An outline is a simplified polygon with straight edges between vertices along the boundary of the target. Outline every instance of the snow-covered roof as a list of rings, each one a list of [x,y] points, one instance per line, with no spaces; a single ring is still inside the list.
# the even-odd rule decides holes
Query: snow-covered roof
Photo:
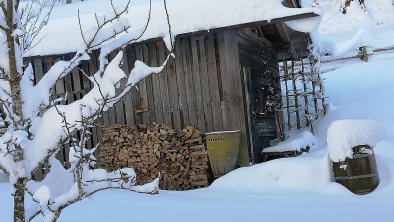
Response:
[[[320,14],[320,10],[316,8],[289,8],[285,7],[281,4],[281,0],[246,0],[242,1],[236,0],[167,0],[167,5],[172,31],[174,35],[219,28],[239,25],[262,21],[270,21],[280,18],[294,19],[306,14]],[[49,21],[47,25],[40,34],[43,39],[39,44],[23,55],[26,57],[31,56],[62,54],[76,51],[83,42],[78,23],[78,11],[79,11],[83,29],[85,30],[97,24],[94,14],[101,15],[112,9],[112,7],[109,0],[85,0],[85,1],[68,5],[58,6],[54,8]],[[163,0],[152,0],[152,10],[150,24],[140,41],[168,36],[168,28],[166,14],[164,8]],[[149,0],[136,0],[131,2],[130,8],[126,16],[131,26],[128,34],[139,33],[144,27],[148,17],[149,7]],[[128,0],[113,0],[115,6],[126,5]]]

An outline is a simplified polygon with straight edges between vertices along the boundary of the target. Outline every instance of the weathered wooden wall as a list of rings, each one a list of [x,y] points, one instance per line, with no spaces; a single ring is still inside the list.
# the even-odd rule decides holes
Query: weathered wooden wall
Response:
[[[143,80],[120,102],[103,114],[99,121],[100,125],[144,123],[148,124],[153,122],[164,123],[173,128],[180,129],[190,125],[194,126],[205,132],[229,130],[239,130],[246,136],[246,129],[244,112],[243,89],[240,71],[236,29],[190,36],[185,35],[176,38],[175,47],[175,59],[171,59],[161,74],[150,76]],[[64,96],[65,92],[69,92],[67,98],[69,103],[82,97],[94,86],[84,74],[91,75],[96,72],[98,64],[97,59],[98,55],[93,52],[91,61],[84,62],[67,77],[57,82],[54,92],[54,97]],[[152,41],[129,46],[125,51],[123,69],[129,73],[136,60],[141,60],[151,66],[161,65],[165,60],[169,52],[162,41]],[[45,72],[59,59],[70,59],[71,55],[31,58],[26,58],[24,62],[33,64],[36,81],[40,80]],[[93,135],[87,146],[93,146],[100,141],[101,133],[101,128],[97,127],[92,130]],[[68,149],[64,148],[58,155],[67,165],[68,160]]]

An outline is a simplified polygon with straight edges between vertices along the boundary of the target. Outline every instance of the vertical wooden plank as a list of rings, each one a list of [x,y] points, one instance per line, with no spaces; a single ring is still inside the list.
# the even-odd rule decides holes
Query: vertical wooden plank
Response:
[[[247,123],[247,132],[248,134],[246,139],[249,141],[249,152],[252,163],[256,158],[254,153],[253,132],[253,125],[252,120],[253,116],[252,115],[251,98],[252,98],[250,94],[251,79],[251,75],[250,68],[242,67],[241,70],[242,75],[241,78],[243,78],[245,98],[245,115]]]
[[[102,116],[100,116],[96,119],[96,123],[92,130],[93,147],[94,147],[101,142],[101,125],[103,121],[103,120]],[[91,56],[91,60],[89,64],[90,68],[89,67],[91,74],[89,75],[93,75],[98,72],[99,67],[98,56],[98,52],[96,51],[94,51]],[[97,158],[98,156],[98,150],[96,150],[95,155]],[[92,88],[93,87],[95,83],[91,83]]]
[[[129,124],[134,124],[134,113],[133,102],[131,96],[132,90],[127,94],[125,95],[123,101],[124,101],[124,105],[125,119],[126,124],[131,125]],[[122,69],[125,71],[126,75],[129,75],[131,71],[132,67],[130,65],[129,57],[127,53],[127,49],[124,50]],[[125,79],[121,81],[122,85],[125,85],[127,81],[127,79]]]
[[[99,61],[98,63],[99,57],[98,59],[99,54],[97,51],[93,51],[90,56],[91,57],[89,65],[91,68],[91,75],[98,71],[99,65]],[[98,120],[98,123],[101,125],[109,125],[110,123],[108,112],[108,111],[102,113]],[[87,89],[83,89],[84,85],[88,85],[85,83],[84,84],[86,78],[81,72],[79,72],[79,76],[77,72],[75,75],[78,78],[80,78],[81,86],[76,85],[78,86],[76,87],[81,87],[83,93],[80,95],[83,95],[88,92],[85,90]],[[101,138],[101,133],[100,135],[101,129],[102,128],[97,126],[96,129],[97,134],[97,138]],[[89,83],[92,85],[93,85],[93,83]],[[99,142],[99,139],[96,141]]]
[[[189,119],[189,124],[192,126],[198,126],[197,123],[197,118],[195,100],[194,87],[193,82],[192,67],[191,54],[190,37],[186,37],[182,39],[181,40],[182,52],[183,70],[185,74],[185,85],[187,102]]]
[[[71,76],[72,97],[74,101],[78,100],[82,98],[82,93],[81,74],[78,66],[71,71],[70,78]],[[68,167],[70,166],[69,161],[69,146],[66,150],[65,148],[65,159],[66,167]],[[69,58],[72,58],[73,56],[74,55],[69,55]]]
[[[197,120],[198,128],[202,130],[203,131],[205,131],[205,121],[204,114],[202,97],[201,84],[200,68],[197,42],[196,36],[192,36],[191,38],[191,42],[192,64],[192,77],[194,85],[194,95],[196,99],[196,106]]]
[[[58,98],[64,98],[65,94],[65,81],[64,79],[60,79],[56,81],[55,90],[55,94],[56,94]],[[51,66],[60,60],[61,59],[56,59],[56,60],[52,62],[54,63],[48,63],[48,69],[49,71],[50,67],[53,67]]]
[[[206,41],[205,36],[201,38],[200,38],[198,42],[199,44],[199,57],[200,55],[199,61],[201,80],[202,97],[203,103],[204,116],[205,124],[205,132],[209,132],[213,131],[213,122],[212,113],[211,98],[209,86],[209,82],[207,65],[206,48]]]
[[[181,124],[181,118],[179,106],[179,100],[177,82],[177,75],[176,70],[175,59],[171,57],[168,62],[167,67],[167,74],[169,94],[170,108],[170,110],[172,117],[173,128],[179,129],[182,127]]]
[[[38,58],[40,59],[34,59],[33,62],[35,78],[35,83],[38,83],[42,78],[44,74],[43,63],[42,58]],[[37,181],[41,181],[43,178],[43,171],[40,169],[39,169],[34,172],[34,179]]]
[[[34,74],[35,78],[35,83],[38,83],[42,78],[44,74],[43,67],[43,65],[42,58],[36,58],[38,59],[33,59]]]
[[[230,90],[234,89],[232,84],[233,78],[231,71],[231,66],[230,62],[227,57],[229,52],[229,47],[231,47],[228,42],[228,37],[229,33],[225,31],[218,34],[218,46],[219,54],[221,81],[223,93],[223,99],[221,102],[222,115],[223,123],[224,130],[235,130],[233,125],[234,121],[231,117],[232,114],[230,105],[232,92]]]
[[[221,104],[219,92],[218,77],[217,62],[221,62],[216,60],[216,53],[217,53],[215,45],[215,38],[213,33],[209,33],[208,36],[206,45],[207,47],[207,68],[209,83],[209,88],[211,99],[212,114],[213,122],[213,131],[223,131],[223,125],[221,109],[220,102]]]
[[[181,128],[184,128],[189,125],[189,116],[188,111],[186,93],[185,78],[186,72],[185,74],[182,58],[182,48],[180,38],[176,38],[175,45],[175,63],[176,67],[177,83],[177,87],[179,99],[179,107],[180,111],[182,114],[181,124]]]
[[[81,73],[82,77],[81,76],[82,84],[82,89],[83,87],[82,95],[85,96],[91,89],[91,83],[87,76]],[[88,61],[84,61],[82,62],[81,63],[80,68],[83,70],[86,75],[90,75],[89,64],[89,62]],[[86,147],[88,148],[92,148],[93,146],[93,142],[92,140],[88,140],[86,143]],[[94,56],[93,58],[90,60],[93,60]]]
[[[160,75],[163,75],[161,74],[153,74],[152,77],[152,86],[153,90],[154,108],[155,117],[154,121],[161,123],[163,122],[163,116],[162,101],[160,87]],[[149,42],[148,45],[150,58],[151,58],[150,62],[151,66],[156,66],[161,65],[158,61],[157,50],[157,46],[155,45],[164,44],[160,42]]]
[[[65,94],[65,84],[64,79],[59,79],[61,80],[57,80],[55,87],[55,92],[57,96],[58,97],[60,97],[64,98]]]
[[[246,117],[247,115],[245,112],[245,106],[246,104],[244,100],[244,96],[243,81],[239,59],[239,54],[237,42],[234,50],[234,55],[236,55],[234,64],[235,76],[235,82],[236,86],[234,91],[236,98],[234,105],[235,110],[239,114],[238,121],[238,125],[237,127],[240,131],[240,146],[239,153],[237,161],[237,166],[245,167],[249,165],[249,146],[247,136],[248,129],[247,131]],[[234,38],[236,37],[234,34]]]
[[[44,68],[45,70],[43,58],[38,58],[33,60],[34,73],[35,77],[35,82],[36,84],[41,80],[44,75]],[[34,172],[34,179],[39,181],[43,179],[44,171],[43,169],[39,169]],[[46,166],[40,166],[44,168]]]
[[[80,74],[79,67],[75,67],[72,71],[72,82],[74,94],[74,100],[77,100],[81,98],[82,94],[81,89],[82,91],[81,82],[81,78]]]
[[[248,147],[246,137],[246,129],[244,107],[242,83],[239,58],[238,42],[237,42],[235,30],[228,30],[218,35],[218,40],[219,54],[222,73],[222,78],[221,78],[223,89],[223,97],[224,101],[223,112],[223,121],[225,130],[239,130],[241,134],[240,148],[238,158],[237,165],[243,166],[248,165]]]
[[[89,69],[88,62],[85,61],[81,62],[81,63],[79,68],[83,70],[83,71],[86,75],[84,75],[82,72],[81,75],[82,84],[81,86],[83,90],[82,95],[83,93],[83,96],[89,92],[91,88],[91,84],[90,81],[87,76],[85,76],[90,74],[89,71]]]
[[[65,91],[66,91],[68,95],[67,96],[67,102],[65,103],[69,104],[73,102],[74,100],[74,94],[72,85],[73,83],[72,76],[72,72],[71,72],[65,77],[64,81],[65,85]],[[63,58],[65,60],[69,60],[70,58],[70,56],[68,55],[64,55]]]
[[[73,87],[73,72],[71,72],[65,77],[64,82],[65,80],[65,90],[67,93],[67,99],[66,104],[70,104],[75,101]],[[63,158],[62,163],[64,167],[68,167],[69,165],[69,155],[70,145],[68,144],[64,147],[63,152]],[[70,55],[68,54],[67,54],[63,56],[63,59],[67,61],[71,59]]]
[[[57,81],[55,89],[56,97],[60,97],[65,99],[69,99],[67,98],[65,98],[66,89],[65,82],[68,77],[70,77],[70,75],[67,75],[65,78]],[[57,154],[57,158],[61,161],[62,164],[66,163],[66,152],[68,156],[69,145],[68,144],[64,144]],[[57,61],[53,62],[56,63]],[[67,103],[67,101],[64,102]]]
[[[125,121],[125,117],[124,102],[125,101],[121,100],[115,104],[114,109],[115,114],[116,118],[116,124],[120,124],[124,125],[126,123]],[[119,88],[116,88],[116,95],[119,95],[122,91],[122,90],[119,85]],[[119,53],[116,51],[115,50],[111,56],[111,60],[112,59]]]
[[[169,127],[173,127],[170,109],[169,93],[168,84],[168,67],[165,67],[160,75],[160,89],[162,98],[163,116],[164,123],[166,123]],[[166,49],[164,45],[159,45],[158,48],[159,63],[162,64],[166,59],[166,55],[165,51]]]
[[[82,77],[81,78],[82,82],[82,86],[83,90],[82,91],[82,96],[85,96],[91,89],[91,85],[90,81],[85,75],[81,73]],[[80,67],[85,73],[85,74],[89,76],[90,74],[89,65],[87,61],[82,63]],[[91,148],[93,147],[93,142],[90,138],[86,143],[86,148],[90,149]]]
[[[140,95],[141,107],[137,107],[137,109],[143,110],[145,109],[149,109],[149,105],[148,100],[146,83],[146,79],[143,79],[139,82],[138,87],[140,91]],[[143,61],[144,60],[143,53],[143,49],[141,44],[139,44],[135,46],[137,60]],[[143,123],[148,124],[150,123],[150,117],[149,112],[145,112],[145,111],[142,113]]]
[[[152,79],[152,75],[149,76],[145,78],[146,87],[146,91],[148,103],[148,110],[150,122],[149,123],[156,120],[156,117],[154,107],[155,109],[154,102],[154,97]],[[142,44],[143,54],[144,62],[149,65],[152,66],[151,63],[152,58],[150,57],[149,48],[147,43],[143,43],[145,44]]]
[[[44,75],[50,70],[53,65],[53,62],[54,58],[49,56],[50,57],[45,57],[43,61],[43,65]],[[54,90],[51,91],[51,98],[49,99],[54,99],[58,97],[57,94],[56,87],[59,82],[59,79],[55,84]],[[44,163],[42,167],[42,173],[43,177],[48,172],[49,168],[47,163]],[[63,147],[59,149],[61,152],[58,152],[57,155],[59,155],[59,153],[62,153],[62,151],[64,147]],[[61,156],[59,157],[64,159],[64,156],[61,155]],[[64,88],[63,91],[64,93]],[[61,79],[60,81],[62,81]],[[51,103],[51,100],[50,101]]]
[[[92,76],[98,71],[99,65],[97,61],[98,59],[98,53],[96,52],[92,52],[90,56],[91,58],[88,63],[88,75],[91,76]],[[98,135],[98,130],[99,127],[96,126],[91,129],[92,136],[91,134],[91,148],[95,147],[100,141],[101,136]],[[94,87],[94,83],[90,82],[91,88]],[[100,118],[99,117],[96,121],[100,122]],[[96,155],[97,157],[98,153],[96,153]]]
[[[132,88],[130,93],[133,106],[134,123],[143,123],[142,115],[140,114],[136,114],[135,110],[141,106],[140,96],[140,92],[136,84],[136,86]],[[129,67],[134,67],[134,64],[137,59],[136,56],[136,50],[135,46],[129,46],[126,51],[127,55],[127,59],[128,61]]]
[[[107,112],[109,117],[109,124],[116,124],[118,123],[117,118],[118,120],[118,114],[117,110],[122,108],[121,107],[118,102],[116,105],[111,108],[109,108]],[[108,56],[109,61],[116,57],[117,52],[111,52]],[[119,93],[119,89],[116,89],[116,93]],[[120,117],[119,117],[120,119],[122,118]]]

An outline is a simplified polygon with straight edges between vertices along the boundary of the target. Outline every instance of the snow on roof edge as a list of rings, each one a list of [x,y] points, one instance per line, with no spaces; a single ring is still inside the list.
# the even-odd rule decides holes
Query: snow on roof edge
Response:
[[[174,37],[175,36],[205,31],[210,31],[223,28],[244,27],[259,23],[273,24],[278,22],[296,20],[300,20],[313,17],[318,17],[323,13],[317,8],[288,8],[283,6],[275,0],[268,0],[263,3],[259,0],[251,0],[241,3],[235,0],[217,0],[213,2],[209,0],[201,0],[197,3],[192,0],[170,0],[167,5],[171,24]],[[81,15],[82,27],[87,28],[93,26],[95,22],[94,18],[95,8],[93,4],[96,1],[88,1],[81,4],[77,3],[69,7],[64,8],[60,7],[54,9],[51,19],[40,35],[44,38],[42,43],[24,54],[24,57],[31,57],[51,55],[60,55],[68,53],[76,52],[83,42],[80,33],[78,26],[78,18],[69,11],[85,9],[85,13]],[[152,7],[151,22],[145,34],[140,38],[138,42],[148,41],[154,39],[166,37],[168,34],[168,29],[165,11],[161,2],[153,2]],[[129,13],[125,16],[129,21],[132,28],[129,33],[138,32],[145,24],[149,9],[149,4],[142,4],[129,8]],[[121,5],[125,0],[115,0],[115,3]],[[193,10],[196,4],[200,6],[200,10]],[[91,12],[86,12],[86,8],[90,8]],[[100,15],[100,11],[96,14]],[[106,12],[102,10],[101,13]]]

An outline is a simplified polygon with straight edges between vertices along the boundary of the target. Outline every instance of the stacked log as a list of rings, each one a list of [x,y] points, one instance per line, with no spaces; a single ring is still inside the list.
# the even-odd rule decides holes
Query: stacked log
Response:
[[[202,135],[200,131],[190,126],[182,130],[170,129],[167,125],[154,123],[150,125],[139,124],[137,125],[114,125],[103,128],[100,149],[98,159],[98,167],[111,171],[124,167],[133,167],[137,173],[137,184],[143,184],[151,181],[158,177],[160,172],[160,188],[172,190],[184,190],[208,186],[208,155],[202,139]]]

